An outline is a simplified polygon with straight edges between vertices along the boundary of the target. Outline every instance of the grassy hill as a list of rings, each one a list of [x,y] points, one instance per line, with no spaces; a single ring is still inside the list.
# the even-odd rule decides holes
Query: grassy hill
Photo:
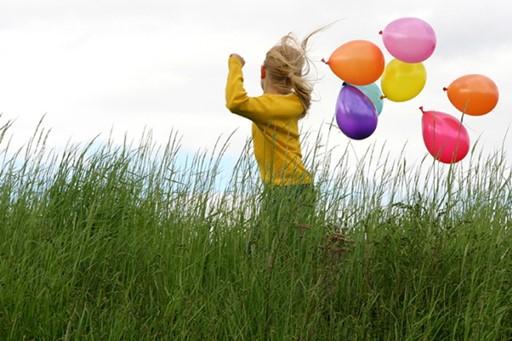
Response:
[[[25,148],[17,152],[7,150],[8,124],[0,132],[0,340],[47,339],[142,340],[146,339],[347,340],[512,340],[512,190],[510,165],[500,152],[485,158],[473,151],[470,165],[449,167],[426,160],[419,166],[410,166],[402,159],[392,160],[374,147],[355,165],[349,165],[345,155],[333,161],[327,149],[320,146],[309,153],[308,161],[315,174],[319,196],[315,216],[308,227],[262,223],[257,211],[261,189],[250,151],[245,149],[230,176],[221,165],[226,145],[220,144],[211,153],[199,153],[185,161],[180,159],[179,140],[174,134],[162,149],[143,138],[139,145],[70,146],[64,153],[52,153],[45,144],[45,132],[40,130]],[[256,228],[264,237],[253,252],[248,252],[248,234]]]

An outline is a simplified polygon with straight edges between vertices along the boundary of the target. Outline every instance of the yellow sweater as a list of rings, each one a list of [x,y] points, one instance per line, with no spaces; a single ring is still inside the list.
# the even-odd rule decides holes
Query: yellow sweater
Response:
[[[247,118],[253,122],[252,129],[252,136],[255,156],[263,183],[277,185],[286,185],[307,184],[312,182],[312,177],[303,164],[298,129],[298,122],[304,115],[304,109],[297,95],[292,93],[286,95],[272,94],[266,94],[256,97],[248,97],[243,85],[242,64],[237,58],[231,57],[229,61],[229,70],[226,88],[226,106],[232,112]]]

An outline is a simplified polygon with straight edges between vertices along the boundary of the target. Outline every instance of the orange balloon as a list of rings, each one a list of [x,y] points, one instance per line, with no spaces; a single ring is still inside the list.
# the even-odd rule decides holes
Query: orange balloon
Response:
[[[369,41],[361,40],[355,40],[344,44],[337,48],[332,54],[327,63],[335,74],[344,81],[354,85],[367,85],[373,83],[380,78],[384,70],[385,63],[383,54],[379,47]]]
[[[448,88],[445,88],[448,94],[448,98],[455,107],[462,112],[469,115],[478,116],[486,114],[493,110],[497,104],[499,97],[498,89],[495,83],[489,78],[482,75],[473,74],[461,77],[452,82]]]

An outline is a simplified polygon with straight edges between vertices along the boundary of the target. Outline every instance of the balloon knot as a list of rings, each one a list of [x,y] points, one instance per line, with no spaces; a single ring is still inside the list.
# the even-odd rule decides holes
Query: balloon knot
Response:
[[[328,64],[328,63],[323,57],[321,60],[321,62],[323,62],[324,64]]]
[[[380,97],[381,101],[382,100],[386,98],[386,96],[382,95]]]
[[[422,113],[424,113],[424,108],[425,107],[421,106],[420,105],[419,110],[421,110]]]
[[[443,91],[447,91],[449,89],[447,87],[443,87]]]
[[[382,29],[380,32],[379,30],[379,35],[382,35],[383,33]]]

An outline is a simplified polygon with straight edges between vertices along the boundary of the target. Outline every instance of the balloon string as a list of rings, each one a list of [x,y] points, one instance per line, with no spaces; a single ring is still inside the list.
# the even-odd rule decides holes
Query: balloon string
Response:
[[[461,124],[462,122],[462,121],[467,110],[469,103],[469,99],[467,100],[466,101],[464,106],[464,110],[462,111]]]

